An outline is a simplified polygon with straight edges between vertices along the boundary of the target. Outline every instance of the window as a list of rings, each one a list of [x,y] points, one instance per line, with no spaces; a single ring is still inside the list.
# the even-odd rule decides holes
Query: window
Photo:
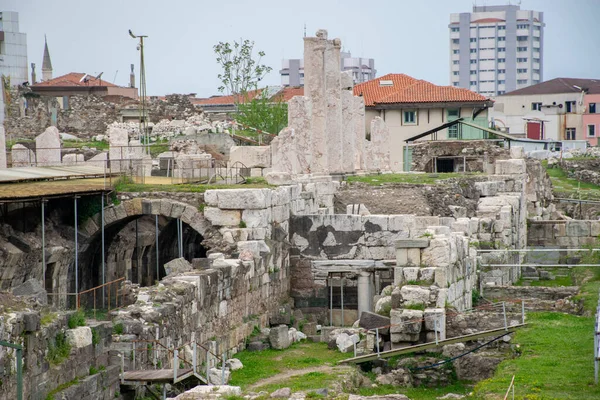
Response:
[[[404,117],[403,120],[405,125],[406,124],[416,124],[416,111],[404,111],[403,113]],[[459,83],[455,82],[455,86]]]
[[[459,44],[459,39],[452,39],[452,43],[455,44]]]
[[[498,40],[499,42],[506,41],[506,37],[498,37]]]
[[[517,69],[517,73],[527,73],[528,71],[528,69],[524,68],[519,68],[521,69]]]
[[[458,76],[459,75],[459,71],[453,71],[453,75]]]
[[[540,74],[540,70],[538,69],[533,69],[533,73],[536,74]]]
[[[565,109],[567,113],[574,113],[576,108],[576,101],[566,101],[565,104]]]
[[[565,133],[565,140],[576,140],[576,128],[566,128]]]
[[[528,29],[529,25],[527,24],[517,24],[517,29]]]
[[[453,86],[458,87],[458,84],[460,83],[456,82],[453,82]]]
[[[470,81],[470,85],[472,86],[476,86],[477,84],[477,82],[475,81]]]
[[[498,80],[497,83],[500,84],[505,84],[505,80]]]
[[[459,63],[459,61],[457,60],[453,60],[453,64],[456,65],[460,64]]]
[[[517,62],[520,62],[524,63],[528,61],[528,59],[526,58],[517,58]]]
[[[476,64],[477,62],[477,60],[470,60],[470,64]]]
[[[507,60],[505,58],[498,58],[498,63],[503,63]]]
[[[459,50],[458,49],[454,49],[456,50],[453,50],[453,54],[459,54]]]
[[[588,125],[587,128],[588,128],[587,131],[588,132],[587,136],[590,137],[595,137],[595,125]]]
[[[531,103],[531,110],[534,110],[541,111],[542,103],[540,102],[533,102],[535,103]]]
[[[526,52],[528,51],[528,47],[517,47],[517,51],[520,52]]]
[[[517,79],[517,84],[520,85],[525,85],[529,82],[528,81],[527,79],[519,79],[518,81]]]
[[[540,59],[538,58],[534,58],[533,61],[534,63],[538,63],[539,64],[540,63]]]
[[[505,94],[505,91],[498,91],[499,96],[500,95]]]
[[[500,30],[506,30],[506,26],[498,26],[497,29]]]
[[[470,38],[470,42],[472,43],[477,42],[477,38]]]
[[[472,54],[477,52],[477,50],[475,49],[470,49],[470,53]]]
[[[460,110],[458,109],[448,109],[447,112],[447,120],[450,122],[455,120],[459,118],[460,114]],[[458,124],[455,124],[455,125],[448,127],[448,139],[454,139],[458,138]]]
[[[506,73],[506,70],[504,69],[498,69],[497,72],[498,74],[505,73]]]
[[[506,48],[498,48],[498,52],[505,52],[506,50]]]
[[[451,30],[451,32],[459,32],[460,30],[460,28],[458,27],[452,27]]]
[[[595,114],[596,112],[596,103],[589,103],[589,113],[591,114]]]
[[[475,70],[471,70],[470,73],[470,75],[476,75],[477,73],[477,71]]]
[[[528,36],[517,36],[517,41],[526,41],[528,40]]]
[[[534,25],[534,30],[539,31],[541,30],[541,26],[537,25]]]

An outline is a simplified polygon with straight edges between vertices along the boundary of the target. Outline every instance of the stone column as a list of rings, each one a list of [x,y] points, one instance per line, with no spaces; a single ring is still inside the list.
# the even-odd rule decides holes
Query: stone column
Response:
[[[344,172],[342,157],[343,150],[342,137],[342,117],[340,60],[341,40],[337,38],[331,41],[327,41],[324,60],[325,74],[326,116],[326,132],[328,151],[328,169],[330,173],[339,173]]]
[[[355,170],[367,170],[365,159],[365,143],[366,139],[365,118],[365,106],[363,97],[353,97],[353,112],[353,121],[355,137],[355,145],[356,149],[355,156],[355,164],[354,166]]]
[[[296,174],[310,174],[312,157],[311,138],[311,129],[312,103],[308,97],[300,96],[296,96],[288,101],[288,127],[292,129],[291,137],[294,141],[294,146],[296,154],[296,162],[294,164],[294,170],[289,172]]]
[[[372,283],[372,273],[367,271],[359,271],[357,291],[358,293],[358,317],[360,318],[361,313],[364,311],[372,311],[373,307],[372,306],[373,295],[371,291]]]
[[[36,148],[37,166],[43,167],[44,166],[53,166],[61,164],[61,144],[59,132],[57,128],[53,126],[47,128],[44,132],[35,138],[36,144]]]
[[[324,58],[327,42],[327,30],[319,30],[316,37],[308,37],[304,38],[304,64],[305,78],[304,83],[305,97],[309,98],[312,104],[311,145],[312,160],[311,167],[311,173],[324,174],[328,173],[328,148],[326,130],[326,107],[325,78],[324,74],[325,68]]]
[[[127,165],[127,161],[121,161],[128,158],[129,149],[128,148],[128,132],[124,129],[113,127],[109,127],[107,134],[109,139],[109,151],[110,167],[113,172],[117,172],[126,169]]]
[[[6,147],[6,139],[5,130],[2,124],[0,124],[0,168],[7,168]]]
[[[373,146],[374,154],[374,168],[384,171],[388,171],[391,169],[390,160],[390,145],[389,130],[383,120],[379,117],[375,117],[371,122],[371,142]]]
[[[342,170],[346,173],[351,173],[355,171],[355,162],[357,150],[356,147],[356,135],[355,130],[357,127],[355,123],[355,112],[354,97],[352,89],[353,87],[353,82],[351,72],[345,72],[341,74],[341,80],[342,120],[342,127],[341,134],[342,144],[341,148],[342,154]]]

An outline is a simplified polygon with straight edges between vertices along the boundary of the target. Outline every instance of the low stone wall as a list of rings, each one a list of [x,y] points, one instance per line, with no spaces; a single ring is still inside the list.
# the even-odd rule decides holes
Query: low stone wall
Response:
[[[557,248],[579,248],[583,246],[594,245],[598,244],[598,238],[600,235],[600,221],[590,220],[564,220],[544,221],[528,220],[528,232],[527,241],[530,246],[559,247]]]
[[[114,398],[119,386],[119,366],[116,359],[109,358],[109,351],[112,341],[112,326],[110,322],[95,323],[90,326],[68,329],[69,316],[73,313],[43,314],[38,310],[0,314],[0,339],[23,346],[23,382],[24,398],[39,399],[45,398],[59,386],[70,384],[70,388],[63,392],[89,396],[81,398],[108,399]],[[17,379],[16,370],[16,350],[0,346],[0,399],[15,399]],[[51,349],[57,347],[57,337],[65,337],[66,342],[70,344],[70,351],[62,362],[51,361]],[[99,373],[90,375],[90,367],[94,367]],[[55,392],[55,398],[59,398],[61,392]]]

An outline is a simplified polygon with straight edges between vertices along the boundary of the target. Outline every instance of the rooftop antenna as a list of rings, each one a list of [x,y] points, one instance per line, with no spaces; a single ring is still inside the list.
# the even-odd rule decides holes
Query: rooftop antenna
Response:
[[[99,86],[103,86],[101,84],[101,77],[103,73],[103,72],[99,73],[94,79],[97,81],[99,81]]]
[[[116,78],[119,71],[117,69],[113,79],[113,83],[117,82],[116,81]]]
[[[304,38],[306,38],[306,23],[304,23]]]

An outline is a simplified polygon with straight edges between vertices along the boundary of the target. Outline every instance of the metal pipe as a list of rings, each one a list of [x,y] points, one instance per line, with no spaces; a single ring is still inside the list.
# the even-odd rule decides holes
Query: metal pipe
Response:
[[[177,381],[178,369],[179,365],[178,356],[178,351],[176,348],[173,353],[174,354],[173,367],[173,373],[174,383],[178,382]]]
[[[340,288],[341,294],[340,292],[341,300],[341,326],[344,326],[344,297],[343,293],[344,285],[344,279],[345,278],[341,277],[340,284]]]
[[[221,380],[221,385],[225,385],[226,384],[225,379],[225,370],[226,354],[227,354],[226,352],[222,354],[222,360],[221,358],[222,363]]]
[[[210,384],[209,378],[210,360],[210,354],[209,350],[206,350],[206,383],[209,384]]]
[[[330,326],[333,326],[333,289],[332,278],[328,278],[329,283],[330,287]]]
[[[22,348],[17,348],[16,350],[17,364],[17,398],[18,400],[22,400],[23,398],[23,371],[22,352]]]
[[[47,288],[45,284],[46,267],[45,244],[45,200],[41,198],[41,227],[42,233],[41,231],[42,239],[42,277],[41,281],[42,285],[48,292],[52,288]]]
[[[136,283],[140,281],[137,279],[139,275],[139,253],[138,232],[138,219],[136,219],[135,222],[135,256],[136,274],[135,281],[133,278],[133,273],[132,276],[132,282]]]
[[[156,257],[156,281],[158,282],[160,281],[159,266],[159,238],[158,219],[158,215],[156,215],[155,218],[155,237]]]
[[[376,348],[378,357],[379,359],[380,353],[379,334],[379,328],[376,328]]]
[[[502,305],[503,310],[504,322],[505,330],[508,330],[507,320],[506,311],[505,302],[503,302]]]
[[[193,343],[193,358],[192,362],[193,370],[194,374],[196,374],[197,354],[197,345],[195,341]]]
[[[437,346],[438,344],[438,331],[437,316],[434,320],[434,328],[435,342]]]
[[[101,252],[102,274],[102,283],[103,285],[106,283],[105,280],[105,231],[104,208],[104,192],[101,195]],[[104,285],[102,289],[102,308],[105,304],[105,295],[106,291]]]
[[[522,322],[524,325],[525,321],[525,312],[524,299],[522,299]]]
[[[76,195],[74,198],[74,217],[75,239],[75,293],[78,293],[78,288],[79,290],[78,283],[78,222],[77,201],[78,197]]]

